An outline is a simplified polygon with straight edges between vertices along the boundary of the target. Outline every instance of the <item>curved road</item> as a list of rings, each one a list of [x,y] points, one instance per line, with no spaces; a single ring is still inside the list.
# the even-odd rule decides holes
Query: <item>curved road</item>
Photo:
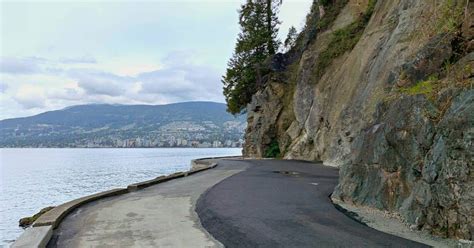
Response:
[[[302,161],[256,160],[219,160],[219,167],[186,177],[173,180],[131,193],[107,198],[84,205],[68,215],[54,232],[47,247],[238,247],[426,247],[425,245],[380,232],[358,223],[335,209],[328,197],[337,183],[338,173],[336,169]]]
[[[301,161],[269,160],[256,160],[252,161],[222,161],[223,165],[231,166],[240,163],[251,163],[248,169],[224,180],[214,186],[199,198],[196,210],[205,229],[215,238],[228,247],[429,247],[422,244],[380,232],[355,221],[339,211],[334,207],[329,198],[338,180],[338,171],[333,168]]]

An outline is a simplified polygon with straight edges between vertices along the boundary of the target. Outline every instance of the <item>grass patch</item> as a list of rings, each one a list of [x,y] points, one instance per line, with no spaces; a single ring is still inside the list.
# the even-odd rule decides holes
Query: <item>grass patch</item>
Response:
[[[279,144],[277,140],[275,139],[273,139],[270,144],[267,148],[265,152],[265,157],[268,158],[275,158],[280,157],[280,153]]]
[[[468,77],[474,72],[474,68],[469,65],[464,65],[466,66],[455,68],[451,68],[454,66],[450,65],[445,67],[446,76],[441,80],[435,75],[430,76],[426,80],[420,81],[414,85],[409,87],[405,87],[398,89],[398,92],[403,94],[410,95],[417,95],[422,94],[426,96],[429,100],[434,100],[440,91],[447,88],[472,89],[473,87],[472,79]]]
[[[370,0],[368,6],[366,10],[357,20],[345,27],[337,30],[333,33],[328,46],[326,50],[325,50],[319,55],[316,70],[315,70],[317,78],[320,78],[323,74],[326,68],[330,66],[334,59],[353,49],[360,39],[373,13],[376,4],[376,0]]]
[[[436,34],[447,33],[453,33],[457,31],[463,20],[466,1],[445,0],[441,5],[437,11],[439,13],[434,24],[434,27]]]
[[[432,76],[427,79],[428,80],[421,81],[414,85],[410,87],[405,88],[401,88],[399,91],[404,94],[411,95],[417,95],[422,94],[428,96],[430,99],[434,91],[436,86],[439,80],[436,76]]]
[[[406,38],[419,45],[423,45],[423,41],[440,34],[450,34],[457,32],[462,24],[464,17],[468,10],[466,7],[467,1],[451,0],[444,0],[437,3],[438,4],[433,4],[422,13],[420,17],[419,26],[413,29],[416,30]]]

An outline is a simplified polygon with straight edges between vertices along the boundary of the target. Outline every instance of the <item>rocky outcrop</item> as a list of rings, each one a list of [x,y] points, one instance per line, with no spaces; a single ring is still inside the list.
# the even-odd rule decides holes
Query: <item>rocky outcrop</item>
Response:
[[[414,223],[420,228],[426,229],[443,236],[472,239],[474,218],[474,168],[473,164],[474,138],[474,90],[450,93],[453,99],[450,107],[438,123],[439,114],[436,106],[421,95],[402,97],[386,106],[381,106],[374,123],[362,132],[354,142],[351,163],[344,164],[340,171],[340,183],[333,195],[339,199],[356,203],[399,212],[410,223]]]
[[[49,206],[42,209],[37,213],[30,217],[25,217],[20,219],[19,222],[19,226],[23,228],[25,228],[29,227],[42,215],[54,208],[54,206]]]
[[[246,156],[262,157],[273,143],[277,142],[283,158],[322,160],[326,165],[340,166],[340,183],[333,196],[345,201],[398,212],[409,222],[421,228],[443,236],[472,239],[474,234],[474,208],[473,135],[474,131],[473,82],[474,67],[472,39],[472,9],[474,4],[459,0],[434,2],[405,0],[384,1],[350,0],[340,9],[327,9],[323,18],[330,18],[332,13],[338,13],[329,26],[319,29],[310,42],[305,42],[293,63],[279,67],[269,79],[266,87],[255,94],[248,108],[248,123],[244,152]],[[452,17],[458,17],[462,24],[450,26],[443,22]],[[372,5],[373,11],[368,22],[361,22],[361,16],[366,16]],[[350,28],[363,25],[362,33]],[[319,12],[307,20],[319,19]],[[349,29],[351,36],[341,38]],[[346,44],[355,41],[353,47]],[[280,55],[277,61],[284,61]]]

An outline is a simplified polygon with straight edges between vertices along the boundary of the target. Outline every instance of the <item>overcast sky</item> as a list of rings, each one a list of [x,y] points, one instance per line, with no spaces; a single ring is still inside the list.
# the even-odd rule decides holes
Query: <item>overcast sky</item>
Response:
[[[138,3],[134,1],[57,1],[53,2],[27,1],[0,1],[1,14],[0,69],[0,119],[26,116],[74,105],[93,103],[138,104],[160,104],[184,101],[204,100],[224,102],[220,79],[225,70],[227,61],[232,54],[239,28],[237,11],[240,1],[144,1]],[[300,30],[312,0],[284,0],[279,15],[282,22],[279,36],[284,37],[292,24]]]

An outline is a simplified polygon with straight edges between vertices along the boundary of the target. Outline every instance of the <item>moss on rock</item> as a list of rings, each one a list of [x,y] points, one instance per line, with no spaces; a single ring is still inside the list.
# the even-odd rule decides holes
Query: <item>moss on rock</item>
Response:
[[[40,216],[54,208],[54,206],[50,206],[42,209],[37,213],[34,215],[30,217],[25,217],[20,219],[19,222],[19,226],[23,228],[26,228],[32,225]]]

